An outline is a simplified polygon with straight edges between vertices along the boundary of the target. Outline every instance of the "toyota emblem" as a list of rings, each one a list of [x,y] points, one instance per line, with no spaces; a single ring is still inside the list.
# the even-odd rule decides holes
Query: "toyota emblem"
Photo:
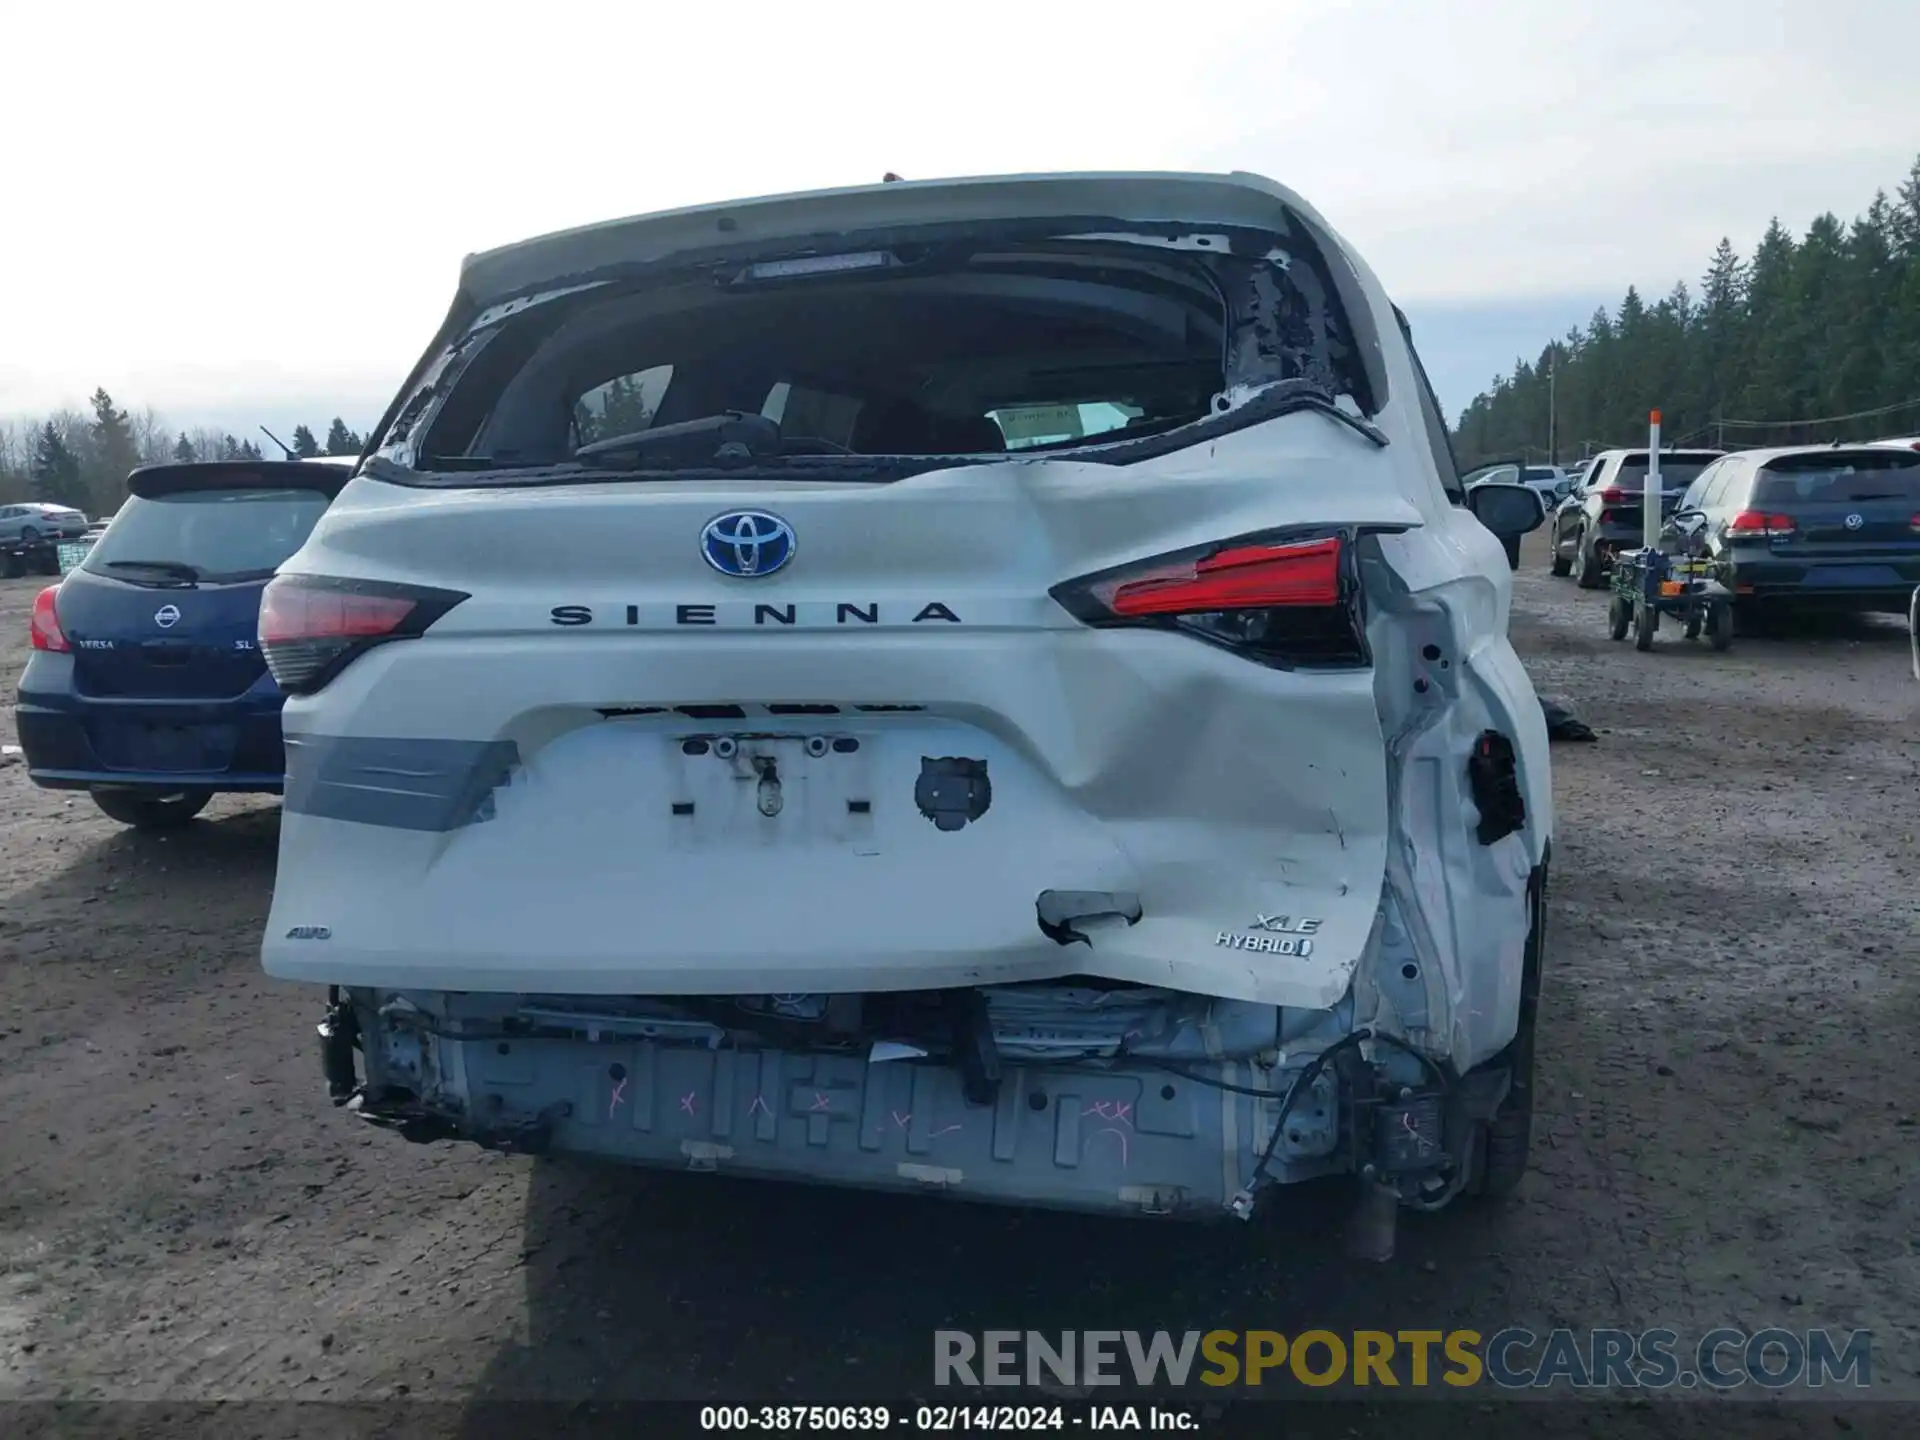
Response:
[[[768,576],[784,568],[793,557],[796,543],[792,527],[778,516],[758,511],[738,511],[725,513],[708,522],[701,533],[701,551],[707,563],[719,573],[736,578],[756,578]]]

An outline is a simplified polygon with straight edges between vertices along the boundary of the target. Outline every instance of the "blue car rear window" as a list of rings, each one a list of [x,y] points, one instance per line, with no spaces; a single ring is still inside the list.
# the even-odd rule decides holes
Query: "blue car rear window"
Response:
[[[298,489],[249,488],[191,491],[151,498],[129,497],[81,565],[86,571],[125,580],[142,579],[138,562],[191,567],[202,580],[238,579],[269,574],[300,547],[330,503],[323,492]]]

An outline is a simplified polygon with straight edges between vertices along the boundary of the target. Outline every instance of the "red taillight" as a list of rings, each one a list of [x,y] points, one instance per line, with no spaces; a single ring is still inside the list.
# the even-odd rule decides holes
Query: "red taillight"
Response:
[[[1734,516],[1728,526],[1728,533],[1739,538],[1783,538],[1792,536],[1795,532],[1795,524],[1791,516],[1753,511],[1742,511]]]
[[[1621,486],[1606,486],[1599,491],[1599,498],[1602,504],[1622,504],[1642,497],[1640,492],[1631,492]]]
[[[1240,546],[1117,581],[1104,598],[1113,615],[1124,617],[1171,616],[1279,606],[1330,606],[1338,603],[1341,543],[1337,537],[1295,544]]]
[[[378,643],[416,637],[466,597],[465,593],[379,582],[290,574],[274,577],[262,594],[258,626],[261,651],[277,684],[289,693],[304,694],[318,690],[355,658]]]
[[[37,594],[33,603],[30,626],[30,643],[33,650],[65,653],[70,651],[70,647],[58,620],[55,603],[58,584],[43,589]]]
[[[1920,535],[1920,513],[1917,513],[1910,518],[1909,529],[1913,532]]]
[[[1352,600],[1346,542],[1337,535],[1306,539],[1246,538],[1204,550],[1163,557],[1089,576],[1053,588],[1053,597],[1085,624],[1106,627],[1136,625],[1178,628],[1273,666],[1362,663],[1367,658],[1363,632]]]

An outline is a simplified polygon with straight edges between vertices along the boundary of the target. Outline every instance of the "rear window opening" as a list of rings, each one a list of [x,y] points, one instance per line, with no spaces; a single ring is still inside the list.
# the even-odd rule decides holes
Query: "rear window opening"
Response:
[[[1920,505],[1920,453],[1907,453],[1890,449],[1833,456],[1818,454],[1785,457],[1764,467],[1757,481],[1753,504],[1787,506],[1803,503],[1853,504],[1895,500],[1904,505]]]
[[[130,496],[116,514],[110,527],[92,545],[80,567],[87,572],[130,583],[158,587],[187,584],[232,582],[265,578],[301,547],[331,501],[322,491],[284,488],[192,489],[150,497]]]
[[[463,472],[563,467],[629,473],[807,461],[856,469],[864,457],[953,457],[1056,450],[1162,435],[1224,411],[1227,390],[1288,378],[1302,382],[1350,415],[1364,413],[1366,384],[1330,288],[1302,258],[1283,268],[1260,256],[1192,253],[1119,241],[1061,240],[919,253],[868,270],[762,279],[754,266],[674,272],[579,290],[506,316],[464,344],[407,459],[412,470]]]

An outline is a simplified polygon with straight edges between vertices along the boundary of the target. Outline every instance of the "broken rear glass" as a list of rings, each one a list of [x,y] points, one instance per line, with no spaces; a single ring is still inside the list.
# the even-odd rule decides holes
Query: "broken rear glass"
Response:
[[[570,468],[594,446],[592,470],[700,471],[714,464],[856,466],[863,457],[951,457],[1076,448],[1160,436],[1200,421],[1219,421],[1275,381],[1352,417],[1366,412],[1366,384],[1331,286],[1300,256],[1278,265],[1268,254],[1200,254],[1112,239],[995,243],[985,240],[893,254],[890,264],[852,273],[787,274],[750,266],[721,273],[683,268],[574,292],[499,319],[442,371],[411,469],[465,471]],[[697,440],[618,447],[618,439],[732,415],[769,421],[727,456]]]

